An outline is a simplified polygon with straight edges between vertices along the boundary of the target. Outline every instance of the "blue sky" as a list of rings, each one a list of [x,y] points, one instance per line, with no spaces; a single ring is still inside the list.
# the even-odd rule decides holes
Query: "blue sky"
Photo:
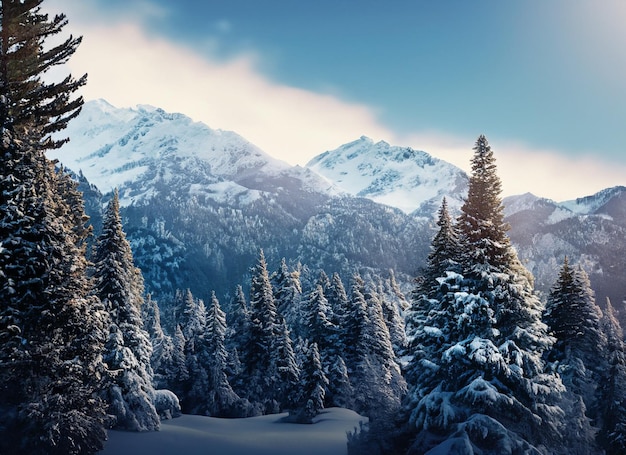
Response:
[[[85,98],[102,97],[119,106],[144,103],[181,111],[216,128],[233,129],[275,156],[295,164],[305,164],[312,156],[364,135],[420,149],[466,168],[475,138],[486,133],[501,164],[505,193],[531,192],[559,200],[587,195],[604,187],[626,183],[626,26],[626,3],[620,0],[432,1],[317,0],[313,2],[290,0],[166,0],[49,0],[52,11],[64,11],[70,19],[69,31],[84,35],[84,43],[72,70],[91,74]],[[534,175],[520,178],[521,169],[535,170]]]

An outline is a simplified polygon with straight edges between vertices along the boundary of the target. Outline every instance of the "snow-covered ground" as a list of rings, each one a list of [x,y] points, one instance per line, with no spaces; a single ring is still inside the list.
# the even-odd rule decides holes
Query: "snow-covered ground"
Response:
[[[109,431],[109,438],[101,455],[135,455],[139,454],[162,455],[196,455],[209,453],[224,455],[343,455],[347,454],[347,432],[359,427],[359,421],[367,422],[366,418],[346,409],[331,408],[325,410],[309,425],[287,423],[283,421],[287,414],[270,415],[244,419],[221,419],[208,417],[185,415],[176,419],[162,422],[161,430],[157,432],[138,433],[115,431]]]

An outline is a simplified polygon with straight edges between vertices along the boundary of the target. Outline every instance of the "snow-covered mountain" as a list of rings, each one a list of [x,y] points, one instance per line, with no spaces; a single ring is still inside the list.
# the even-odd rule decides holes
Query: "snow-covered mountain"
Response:
[[[187,189],[192,193],[201,192],[210,197],[226,199],[236,197],[252,201],[259,195],[248,190],[255,189],[254,181],[266,180],[295,180],[302,186],[316,192],[337,193],[337,189],[309,171],[275,159],[234,132],[213,129],[182,114],[167,113],[161,109],[146,105],[123,109],[117,108],[102,100],[86,102],[81,113],[60,136],[72,138],[62,149],[49,153],[49,158],[57,158],[66,167],[76,172],[82,172],[90,182],[104,192],[108,192],[115,188],[126,189],[120,194],[123,207],[152,195],[156,185],[175,185],[182,175],[188,173],[202,180],[201,175],[214,181],[200,188],[196,185]]]
[[[157,108],[142,105],[132,109],[118,109],[103,101],[87,102],[78,118],[64,132],[72,141],[50,156],[74,171],[81,171],[88,209],[97,228],[98,210],[115,186],[120,190],[124,223],[138,266],[144,271],[147,289],[157,295],[189,287],[196,296],[207,299],[213,289],[222,295],[245,281],[249,266],[255,262],[259,248],[263,248],[271,267],[282,258],[308,265],[311,271],[321,269],[340,272],[347,280],[357,270],[381,274],[392,268],[407,287],[425,261],[434,229],[433,217],[444,194],[455,209],[467,192],[467,176],[459,169],[425,153],[364,138],[317,156],[306,168],[294,167],[275,159],[235,133],[212,129],[181,114],[171,114]],[[606,295],[619,301],[624,296],[626,261],[626,187],[616,187],[576,200],[561,203],[529,194],[504,199],[506,219],[511,225],[510,236],[523,261],[535,275],[537,288],[546,293],[553,283],[564,255],[585,267],[601,304]],[[85,180],[97,186],[106,196],[87,186]]]
[[[107,201],[113,188],[119,189],[125,230],[133,248],[136,263],[143,271],[147,288],[155,297],[188,287],[200,298],[208,299],[212,289],[221,295],[232,292],[237,284],[245,285],[249,269],[263,247],[269,266],[277,266],[281,258],[307,265],[314,275],[320,267],[330,272],[339,272],[348,280],[357,269],[382,276],[393,268],[407,283],[426,257],[430,232],[420,221],[395,209],[365,199],[350,196],[310,169],[290,165],[277,160],[233,132],[214,130],[181,114],[171,114],[155,107],[141,106],[131,109],[118,109],[102,100],[85,103],[83,110],[63,133],[71,138],[71,142],[49,156],[80,175],[92,219],[98,221],[97,208]],[[96,185],[105,196],[87,186],[86,181]]]
[[[569,257],[571,263],[582,265],[589,274],[599,303],[602,305],[607,296],[616,302],[623,300],[626,287],[626,277],[623,273],[626,269],[626,187],[619,186],[603,190],[593,195],[559,203],[552,200],[528,194],[504,198],[506,221],[512,226],[509,234],[521,258],[534,275],[537,288],[546,293],[556,280],[559,268],[565,256]]]
[[[406,213],[429,217],[435,213],[439,207],[443,196],[447,197],[451,210],[458,209],[462,204],[462,197],[466,194],[468,178],[464,171],[449,163],[433,157],[425,152],[406,147],[393,146],[384,141],[376,142],[364,136],[359,139],[313,158],[306,166],[323,176],[343,190],[355,196],[365,197],[377,202],[399,208]]]

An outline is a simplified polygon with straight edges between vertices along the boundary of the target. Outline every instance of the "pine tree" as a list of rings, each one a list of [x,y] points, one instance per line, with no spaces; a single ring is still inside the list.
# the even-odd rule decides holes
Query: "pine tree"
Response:
[[[275,377],[275,390],[270,393],[275,396],[281,410],[291,410],[295,405],[297,400],[296,396],[300,377],[300,370],[296,360],[293,345],[285,319],[280,316],[275,335],[274,346],[271,352],[271,359],[270,363],[273,369],[266,374]]]
[[[393,272],[391,271],[390,278],[386,281],[384,286],[381,280],[378,285],[377,294],[381,304],[385,322],[388,328],[391,341],[395,355],[401,355],[404,351],[408,343],[406,335],[406,331],[404,319],[401,314],[399,308],[408,305],[404,296],[397,286]],[[393,301],[387,296],[390,294],[397,300]],[[384,289],[388,286],[388,292]]]
[[[449,212],[446,198],[444,196],[439,210],[437,224],[438,230],[431,244],[431,250],[429,254],[427,264],[424,271],[422,285],[419,291],[420,294],[430,295],[438,289],[438,278],[445,277],[445,272],[455,270],[458,264],[460,249],[458,234]]]
[[[174,375],[175,366],[174,355],[174,343],[172,337],[165,333],[161,325],[160,310],[157,302],[155,302],[149,293],[142,308],[142,314],[143,326],[149,335],[152,348],[152,353],[150,362],[153,373],[153,382],[156,389],[165,389],[169,388],[168,378]]]
[[[71,100],[71,94],[85,81],[77,82],[70,77],[57,84],[44,84],[40,77],[47,69],[65,62],[73,53],[80,40],[71,39],[48,50],[45,45],[48,38],[61,32],[66,22],[65,17],[60,15],[51,20],[39,12],[40,1],[4,1],[0,6],[0,260],[0,412],[0,453],[65,454],[92,453],[102,448],[106,435],[104,406],[97,396],[104,370],[101,358],[106,316],[97,298],[89,295],[90,284],[87,280],[84,245],[86,228],[83,204],[64,173],[56,173],[53,165],[43,154],[44,150],[61,144],[49,140],[49,133],[61,130],[82,105],[82,99]]]
[[[322,366],[317,344],[313,342],[303,344],[299,353],[300,362],[300,382],[297,403],[297,408],[291,410],[290,415],[295,422],[304,423],[311,423],[313,418],[324,408],[325,391],[328,384],[328,380],[325,375]]]
[[[345,321],[345,324],[341,333],[342,339],[341,344],[344,348],[343,355],[350,377],[352,378],[362,357],[363,353],[359,348],[359,341],[363,338],[368,322],[368,315],[367,304],[364,297],[365,287],[365,283],[359,274],[354,274],[350,289],[350,294],[349,307]]]
[[[143,295],[143,280],[140,272],[134,265],[132,251],[124,233],[119,212],[119,198],[116,190],[105,212],[102,234],[98,237],[94,255],[94,268],[95,292],[103,303],[110,316],[111,322],[108,339],[103,356],[111,376],[106,392],[110,412],[115,416],[117,428],[135,431],[151,431],[159,429],[160,420],[152,401],[154,394],[150,361],[152,349],[148,333],[143,329],[143,322],[141,318],[141,308],[144,302]]]
[[[601,327],[602,312],[596,303],[587,274],[580,268],[572,270],[566,257],[558,278],[548,297],[544,318],[550,332],[557,340],[549,352],[548,358],[562,377],[565,385],[573,393],[581,396],[587,410],[586,414],[596,423],[599,417],[600,406],[604,406],[604,402],[598,400],[598,389],[603,374],[606,370],[607,341]]]
[[[307,297],[306,301],[303,306],[304,310],[303,318],[304,322],[303,332],[305,337],[311,342],[315,342],[322,356],[333,354],[332,350],[334,350],[338,343],[338,329],[332,322],[332,311],[324,293],[323,288],[319,283]]]
[[[338,327],[341,331],[345,324],[349,306],[348,303],[348,297],[344,286],[340,276],[336,271],[331,278],[331,282],[325,294],[331,309],[332,319],[333,324]]]
[[[248,378],[244,367],[247,365],[248,351],[253,345],[250,332],[251,326],[250,314],[244,293],[241,285],[238,285],[236,290],[234,302],[231,306],[233,309],[228,320],[226,344],[229,352],[232,378],[232,384],[234,389],[239,396],[245,396],[248,382]]]
[[[228,363],[228,354],[225,346],[226,328],[226,314],[222,311],[218,300],[213,292],[211,296],[211,302],[207,310],[206,327],[206,342],[207,346],[206,355],[206,366],[209,378],[209,387],[206,398],[208,404],[207,408],[211,416],[232,416],[234,406],[240,399],[233,390],[227,377]]]
[[[250,334],[250,343],[245,347],[247,354],[245,361],[244,373],[248,379],[248,389],[245,396],[251,401],[261,405],[263,413],[273,413],[278,411],[279,406],[278,397],[273,394],[276,389],[276,378],[267,375],[267,371],[274,371],[276,366],[272,364],[272,353],[275,341],[275,335],[279,330],[279,320],[264,254],[261,249],[257,265],[253,268],[250,295],[250,317],[251,321]]]
[[[182,324],[182,331],[184,335],[184,353],[188,378],[183,384],[182,390],[179,396],[183,412],[190,414],[212,415],[206,398],[210,389],[210,381],[207,362],[208,355],[207,328],[207,311],[203,300],[195,298],[188,288],[185,293],[183,302],[184,306]]]
[[[70,75],[60,82],[44,83],[41,76],[55,66],[63,64],[72,56],[80,44],[82,38],[69,37],[64,42],[47,49],[43,46],[46,41],[62,32],[67,23],[66,15],[60,13],[51,19],[40,11],[40,6],[43,0],[12,0],[1,2],[1,43],[0,80],[2,95],[6,98],[0,105],[0,120],[5,127],[9,125],[19,139],[25,140],[26,136],[31,136],[31,145],[39,150],[58,148],[68,140],[52,140],[50,134],[63,130],[71,119],[76,118],[83,104],[83,97],[71,98],[76,91],[86,83],[86,74],[77,80]]]
[[[422,372],[423,368],[422,362],[429,362],[441,338],[441,331],[435,326],[425,324],[430,314],[433,323],[431,312],[439,306],[439,301],[443,298],[438,279],[446,278],[447,272],[456,273],[460,272],[460,260],[461,246],[456,227],[453,223],[448,211],[446,198],[443,198],[439,213],[437,224],[439,228],[431,243],[427,264],[421,276],[416,279],[416,286],[413,291],[411,305],[406,318],[406,332],[411,341],[410,350],[413,360],[406,373],[408,380],[413,380],[418,373],[416,369]]]
[[[167,371],[167,375],[164,379],[168,389],[172,390],[178,397],[182,397],[185,391],[185,387],[189,379],[189,373],[185,353],[185,338],[182,329],[180,325],[176,325],[173,338],[173,357],[172,368]]]
[[[425,452],[433,447],[442,452],[465,447],[466,452],[481,450],[489,453],[535,451],[542,447],[547,451],[588,452],[591,431],[581,408],[562,395],[565,389],[558,376],[546,371],[542,356],[552,346],[546,327],[541,321],[542,306],[532,289],[532,276],[520,263],[506,233],[508,226],[504,223],[500,181],[496,174],[495,160],[485,137],[480,135],[475,145],[468,195],[458,220],[461,273],[447,270],[428,304],[432,306],[421,326],[435,343],[426,356],[416,356],[411,368],[417,374],[410,376],[412,389],[405,402],[410,424],[418,433],[411,449],[418,453]]]
[[[626,348],[623,341],[624,335],[614,309],[608,298],[601,324],[602,330],[607,339],[607,369],[603,373],[600,383],[599,402],[602,406],[600,413],[601,427],[597,437],[601,447],[610,455],[616,455],[626,453]]]
[[[406,383],[400,372],[399,362],[394,352],[388,327],[384,317],[382,305],[375,286],[372,282],[369,287],[364,287],[364,296],[368,311],[365,328],[359,341],[359,348],[366,356],[361,360],[361,371],[367,372],[360,377],[357,375],[355,382],[355,391],[357,398],[357,406],[360,412],[365,412],[372,421],[379,420],[391,420],[400,407],[401,400],[406,392]],[[359,405],[359,397],[365,398]],[[362,393],[358,392],[362,386]]]
[[[278,271],[273,274],[271,281],[273,286],[275,303],[277,310],[286,320],[289,327],[297,333],[300,333],[303,314],[302,313],[301,302],[302,290],[298,271],[289,271],[285,258],[282,258]]]

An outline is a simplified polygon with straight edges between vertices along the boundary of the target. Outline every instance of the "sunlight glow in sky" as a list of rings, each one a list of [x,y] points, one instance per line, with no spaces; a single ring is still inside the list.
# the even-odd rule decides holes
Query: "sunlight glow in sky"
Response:
[[[496,155],[506,195],[529,192],[561,201],[587,195],[607,187],[626,184],[626,31],[626,4],[617,0],[598,2],[574,0],[503,2],[493,0],[436,2],[397,0],[384,3],[374,1],[322,0],[312,3],[277,0],[180,1],[150,0],[47,0],[44,4],[48,11],[67,13],[70,23],[65,31],[84,36],[83,44],[67,66],[74,75],[89,73],[89,82],[83,93],[86,99],[102,98],[119,107],[148,104],[183,113],[216,129],[234,130],[275,157],[301,166],[314,156],[365,135],[397,145],[415,147],[468,170],[475,138],[485,133]]]

